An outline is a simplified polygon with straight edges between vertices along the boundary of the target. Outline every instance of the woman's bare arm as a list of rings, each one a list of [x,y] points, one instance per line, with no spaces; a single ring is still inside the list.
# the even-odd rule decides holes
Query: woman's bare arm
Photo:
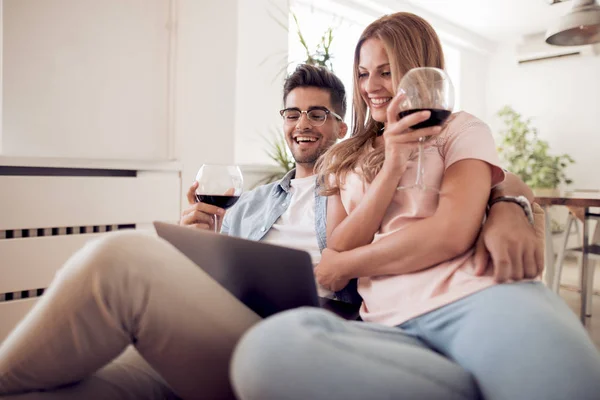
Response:
[[[347,278],[403,274],[418,271],[451,259],[463,253],[473,246],[481,226],[490,192],[492,176],[490,165],[483,161],[472,159],[466,159],[455,163],[448,168],[444,175],[438,208],[433,216],[414,223],[406,228],[392,234],[378,242],[343,253],[344,262],[340,264],[340,277]]]
[[[373,181],[357,207],[348,215],[343,206],[339,194],[328,198],[327,219],[327,247],[338,252],[347,251],[371,243],[376,232],[378,231],[386,211],[395,193],[399,178],[382,170]]]

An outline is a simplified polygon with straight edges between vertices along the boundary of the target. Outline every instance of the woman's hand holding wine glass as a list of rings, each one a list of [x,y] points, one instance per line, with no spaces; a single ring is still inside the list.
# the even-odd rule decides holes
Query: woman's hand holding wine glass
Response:
[[[438,188],[427,185],[424,179],[424,143],[433,135],[426,135],[427,129],[434,127],[441,127],[451,114],[454,106],[454,90],[451,80],[444,70],[436,68],[424,67],[410,69],[401,79],[397,92],[402,94],[402,99],[397,101],[401,104],[393,108],[388,106],[388,123],[391,111],[399,113],[392,121],[399,119],[401,121],[411,117],[416,114],[423,115],[424,110],[429,113],[429,117],[415,124],[410,125],[410,129],[420,132],[418,142],[418,156],[416,176],[414,184],[398,187],[398,190],[417,190],[423,192],[429,192],[433,196],[437,197],[439,193]],[[441,128],[434,131],[440,134]]]
[[[426,110],[418,113],[413,113],[401,119],[398,111],[402,103],[406,101],[406,96],[400,92],[390,103],[387,110],[387,123],[383,135],[385,146],[385,159],[383,168],[396,173],[399,179],[404,172],[410,158],[417,150],[422,138],[435,136],[439,134],[442,129],[438,126],[416,129],[410,128],[422,123],[430,118],[430,112]]]

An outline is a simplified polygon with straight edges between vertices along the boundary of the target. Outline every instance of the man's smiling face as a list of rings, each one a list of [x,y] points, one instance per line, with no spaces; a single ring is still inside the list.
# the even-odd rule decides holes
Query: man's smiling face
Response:
[[[286,141],[297,164],[305,164],[306,167],[313,165],[321,155],[327,151],[337,140],[345,135],[347,129],[345,124],[337,119],[334,115],[328,113],[325,123],[319,126],[314,126],[304,112],[298,120],[291,124],[284,121],[283,125]],[[308,111],[312,109],[325,108],[331,111],[335,112],[331,103],[331,95],[327,90],[314,87],[299,87],[292,90],[287,96],[285,107],[287,109],[293,108],[303,111]]]

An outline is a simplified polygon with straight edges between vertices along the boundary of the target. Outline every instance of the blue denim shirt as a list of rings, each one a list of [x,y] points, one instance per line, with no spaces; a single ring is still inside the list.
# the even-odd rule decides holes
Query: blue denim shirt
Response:
[[[295,170],[291,170],[279,181],[261,186],[243,194],[235,205],[227,211],[221,229],[221,233],[246,239],[260,241],[289,206],[292,196],[290,189],[290,184],[295,175]],[[326,218],[327,198],[318,194],[318,187],[315,187],[315,231],[319,247],[322,252],[326,246]],[[343,289],[335,293],[335,298],[345,302],[357,304],[362,301],[357,291],[357,282],[355,278]]]

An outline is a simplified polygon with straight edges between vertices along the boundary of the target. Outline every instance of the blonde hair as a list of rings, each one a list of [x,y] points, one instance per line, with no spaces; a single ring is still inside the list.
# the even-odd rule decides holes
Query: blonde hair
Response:
[[[398,85],[401,77],[412,68],[421,67],[433,67],[444,69],[444,58],[441,43],[432,26],[422,18],[412,13],[400,12],[381,17],[365,28],[356,46],[354,58],[352,133],[349,138],[333,146],[317,161],[318,180],[321,184],[321,194],[326,196],[338,193],[344,183],[347,173],[359,169],[367,182],[371,182],[380,170],[384,160],[384,148],[379,148],[371,151],[378,133],[385,126],[367,115],[368,108],[360,93],[359,75],[360,51],[364,42],[373,37],[381,41],[388,56],[394,90]],[[328,179],[332,175],[336,179]]]

